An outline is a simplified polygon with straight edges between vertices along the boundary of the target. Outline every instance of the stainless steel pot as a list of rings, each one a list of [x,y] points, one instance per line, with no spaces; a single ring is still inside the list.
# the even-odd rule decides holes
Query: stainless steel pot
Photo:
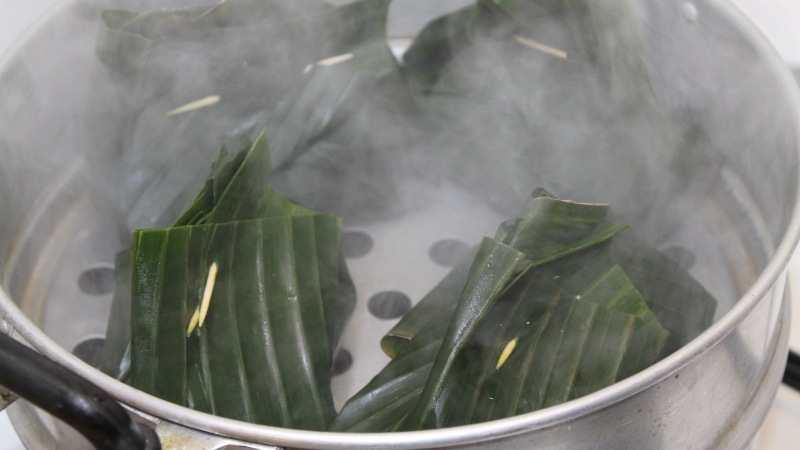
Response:
[[[647,370],[594,394],[537,412],[498,421],[443,430],[389,434],[343,434],[300,431],[248,424],[192,411],[144,394],[103,374],[71,353],[103,337],[110,306],[106,282],[115,252],[125,246],[129,229],[148,225],[188,187],[180,170],[154,201],[136,202],[150,182],[119,179],[108,145],[119,137],[98,111],[97,95],[109,80],[96,78],[95,47],[99,10],[115,5],[138,10],[188,1],[144,2],[70,0],[63,2],[10,52],[0,64],[0,321],[1,329],[115,397],[139,422],[155,429],[165,447],[220,448],[389,449],[438,448],[682,448],[743,448],[751,441],[769,408],[786,361],[789,302],[784,298],[785,268],[800,236],[798,193],[800,141],[800,99],[792,77],[752,25],[724,0],[636,2],[654,94],[669,112],[698,132],[700,144],[685,147],[674,138],[675,129],[651,129],[629,116],[628,128],[649,130],[630,135],[617,126],[606,137],[580,130],[568,133],[570,144],[558,140],[556,119],[540,131],[566,158],[497,175],[502,193],[513,197],[532,187],[520,180],[542,178],[557,186],[569,185],[577,193],[617,205],[620,216],[642,224],[642,237],[666,252],[672,252],[721,301],[715,324],[689,344]],[[351,370],[333,381],[340,398],[364,382],[384,362],[368,344],[384,333],[389,324],[368,315],[365,299],[389,287],[416,299],[447,270],[430,261],[429,248],[444,238],[470,242],[489,232],[506,209],[490,195],[484,197],[440,183],[419,187],[417,180],[406,180],[397,189],[431,201],[404,214],[346,220],[347,231],[368,235],[374,244],[372,253],[349,260],[361,300],[343,344],[355,356]],[[74,448],[87,442],[28,403],[20,400],[8,410],[17,431],[28,446]],[[398,46],[425,21],[464,2],[397,1],[390,21]],[[141,168],[162,167],[174,156],[169,148],[154,156],[134,140],[129,142]],[[410,280],[383,278],[373,270],[401,250],[397,273],[413,267],[422,274]],[[577,149],[589,146],[615,161],[627,161],[626,170],[605,168],[597,159],[576,157]],[[163,132],[158,124],[145,123],[133,133],[144,136]],[[202,179],[207,158],[198,158],[198,165],[185,171]],[[221,128],[237,121],[222,111]],[[611,143],[630,142],[621,154]],[[448,204],[447,214],[436,214],[436,205]],[[577,121],[582,107],[572,105]]]

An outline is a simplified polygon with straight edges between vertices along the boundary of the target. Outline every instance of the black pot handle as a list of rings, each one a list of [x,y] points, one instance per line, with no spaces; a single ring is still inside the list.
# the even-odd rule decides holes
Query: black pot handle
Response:
[[[144,425],[136,423],[125,409],[110,396],[93,384],[58,364],[0,332],[0,385],[70,425],[84,436],[98,449],[122,450],[133,449],[161,449],[158,437],[154,430]]]
[[[796,390],[800,391],[800,355],[790,350],[788,355],[787,362],[782,381],[786,385]]]

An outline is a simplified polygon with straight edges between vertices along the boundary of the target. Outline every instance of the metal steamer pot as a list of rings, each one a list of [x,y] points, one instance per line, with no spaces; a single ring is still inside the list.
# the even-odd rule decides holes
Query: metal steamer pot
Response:
[[[714,324],[690,343],[643,372],[585,397],[539,411],[502,420],[441,430],[384,434],[350,434],[300,431],[250,424],[193,411],[150,396],[101,373],[78,356],[102,342],[110,306],[109,282],[114,253],[125,246],[131,228],[147,226],[183,189],[204,176],[216,143],[186,169],[193,177],[176,176],[152,201],[138,202],[150,184],[127,179],[110,169],[117,162],[112,143],[118,117],[103,117],[106,112],[126,106],[103,97],[104,81],[97,78],[95,55],[101,9],[120,7],[141,11],[154,7],[186,5],[189,1],[68,0],[61,3],[1,61],[0,82],[0,331],[44,356],[40,360],[19,352],[12,368],[35,366],[17,387],[5,386],[30,400],[19,400],[6,410],[22,440],[32,448],[79,448],[87,439],[33,404],[71,422],[96,443],[154,443],[153,429],[164,447],[305,449],[534,448],[746,448],[770,407],[786,361],[789,320],[785,268],[800,235],[798,204],[798,156],[800,148],[800,98],[790,73],[756,30],[726,0],[635,2],[654,96],[670,113],[698,132],[692,145],[675,145],[671,130],[636,133],[619,126],[605,134],[579,127],[581,103],[555,108],[558,114],[571,107],[577,116],[569,143],[559,141],[557,118],[538,131],[560,156],[491,179],[499,193],[518,199],[538,184],[570,188],[578,199],[605,201],[623,218],[640,225],[641,237],[677,259],[720,301]],[[375,344],[390,323],[369,315],[366,298],[390,288],[416,299],[447,271],[431,262],[430,246],[445,239],[474,242],[493,228],[508,209],[494,193],[485,196],[444,183],[421,183],[409,178],[393,185],[416,207],[373,217],[361,213],[345,219],[345,232],[370,238],[371,250],[349,260],[360,301],[341,344],[353,354],[351,370],[334,378],[334,391],[345,393],[364,383],[382,363]],[[398,46],[427,21],[466,2],[405,0],[393,4],[388,24]],[[153,154],[134,155],[127,163],[146,169],[165,164],[178,146],[167,146]],[[373,269],[392,260],[398,274],[423,272],[411,280],[387,279]],[[240,120],[235,109],[218,108],[220,136]],[[604,167],[597,159],[576,157],[586,147],[623,165]],[[141,119],[139,133],[159,134],[163,123]],[[475,161],[480,171],[493,172],[487,161]],[[629,130],[648,127],[628,117]],[[567,104],[579,97],[563,90]],[[35,383],[56,383],[49,390]]]

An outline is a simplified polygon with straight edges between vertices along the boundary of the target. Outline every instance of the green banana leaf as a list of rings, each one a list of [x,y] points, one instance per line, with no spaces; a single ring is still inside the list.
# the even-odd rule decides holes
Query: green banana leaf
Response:
[[[553,271],[553,277],[559,277],[560,285],[575,295],[581,294],[568,286],[580,288],[584,287],[615,265],[620,267],[643,297],[649,310],[670,334],[660,359],[685,345],[704,331],[713,323],[718,302],[696,279],[676,262],[651,246],[626,233],[622,233],[608,243],[591,249],[591,258],[598,262],[590,266],[576,260],[565,259],[558,270]]]
[[[561,17],[571,34],[570,49],[602,69],[603,81],[615,94],[639,101],[649,99],[653,94],[650,84],[650,70],[642,56],[644,52],[644,42],[637,18],[638,11],[635,3],[628,0],[608,1],[600,3],[582,0],[541,0],[537,1],[505,0],[478,0],[486,9],[506,15],[531,33],[535,33],[537,24],[544,17]]]
[[[607,228],[595,233],[598,225],[604,221],[608,212],[608,205],[587,204],[579,205],[554,199],[544,189],[536,189],[531,195],[519,216],[502,224],[499,228],[495,239],[521,251],[526,254],[530,264],[537,266],[595,245],[612,237],[627,227],[627,225]],[[440,284],[427,295],[388,332],[381,341],[381,347],[388,356],[394,357],[400,350],[427,322],[435,320],[449,320],[468,275],[470,256],[456,266]]]
[[[478,0],[469,6],[430,22],[415,38],[403,58],[403,71],[418,96],[431,130],[429,141],[437,171],[446,179],[467,180],[462,187],[506,211],[513,211],[532,188],[530,180],[547,180],[547,187],[564,195],[596,202],[613,202],[619,215],[655,237],[675,226],[687,214],[686,203],[673,198],[676,192],[683,194],[690,184],[693,193],[704,192],[714,181],[714,175],[705,176],[708,166],[698,164],[681,171],[665,171],[660,168],[682,165],[684,148],[706,145],[701,151],[690,151],[686,154],[719,154],[712,146],[690,141],[695,128],[673,112],[653,91],[651,48],[645,48],[645,41],[658,42],[641,23],[647,7],[628,0],[591,1],[583,0]],[[534,42],[564,53],[558,56],[522,43]],[[669,211],[654,219],[652,210]],[[465,159],[472,164],[450,164]]]
[[[605,305],[610,312],[628,315],[625,309],[647,309],[645,302],[623,274],[620,282],[619,271],[612,271],[617,280],[607,274],[577,296],[553,295],[547,285],[559,286],[549,275],[541,283],[534,263],[532,268],[511,284],[508,292],[495,301],[512,303],[496,307],[487,313],[485,320],[475,324],[468,334],[455,335],[448,330],[419,400],[400,426],[401,430],[430,429],[474,423],[477,405],[481,403],[483,387],[489,386],[488,401],[497,402],[496,392],[491,389],[491,379],[506,362],[508,355],[500,356],[511,341],[521,346],[517,354],[528,354],[516,368],[514,362],[505,370],[517,376],[517,385],[504,380],[499,384],[508,395],[507,400],[521,406],[510,407],[503,403],[495,404],[503,417],[530,411],[569,400],[578,372],[587,371],[581,364],[582,347],[592,333],[597,334],[608,347],[602,346],[588,357],[593,361],[599,352],[615,374],[620,366],[605,354],[620,353],[628,340],[612,339],[620,328],[596,327],[597,304]],[[596,212],[597,207],[555,200],[547,196],[533,196],[516,222],[518,227],[505,239],[530,253],[522,253],[530,260],[556,263],[563,252],[558,246],[546,248],[556,256],[550,257],[536,245],[548,231],[570,230],[569,223],[583,224],[588,215],[593,226],[578,226],[582,233],[592,232],[598,220],[605,217],[605,211]],[[668,332],[661,330],[663,339],[649,342],[646,353],[637,370],[649,367],[661,351]],[[468,296],[466,289],[451,321],[451,328],[469,318],[461,308]],[[526,307],[534,305],[543,298],[548,309],[558,306],[551,317],[541,311],[525,311]],[[595,244],[607,241],[606,235],[599,232]],[[579,385],[576,389],[586,391],[598,386]],[[592,372],[590,365],[588,378],[602,377]],[[659,324],[651,314],[649,318],[651,323]],[[542,349],[540,361],[535,350]],[[529,285],[525,282],[529,277],[534,281]],[[499,236],[507,229],[501,226]],[[531,372],[531,377],[519,375]],[[585,302],[596,303],[587,307]],[[589,248],[582,244],[579,249]]]
[[[595,390],[632,373],[650,365],[660,353],[667,335],[647,308],[644,301],[618,266],[608,266],[608,241],[627,227],[602,227],[608,208],[604,205],[583,204],[554,199],[543,190],[536,190],[518,217],[501,224],[495,239],[485,239],[468,272],[463,261],[390,331],[380,344],[393,359],[369,384],[346,403],[331,428],[337,431],[384,431],[421,429],[466,424],[498,417],[488,415],[493,408],[474,408],[480,402],[493,401],[500,395],[477,380],[492,382],[502,348],[517,335],[518,346],[529,345],[535,330],[540,334],[546,330],[556,304],[566,304],[554,318],[594,333],[607,340],[609,347],[597,349],[601,356],[591,355],[582,364],[578,383],[559,386],[565,394]],[[577,264],[601,268],[599,275],[590,280],[561,278],[553,273],[565,268],[573,271]],[[525,406],[497,405],[497,410],[512,415],[546,406],[553,399],[525,399]],[[623,360],[625,346],[639,336],[641,328],[655,330],[653,339],[644,342],[640,353]],[[492,249],[505,249],[509,259],[506,264],[495,267],[488,265],[482,256]],[[490,274],[497,278],[490,295],[477,295],[469,287]],[[633,323],[623,330],[636,330],[638,335],[626,334],[619,340],[617,327],[602,327],[602,323]],[[585,312],[584,316],[570,316],[568,312],[576,309]],[[566,282],[568,288],[577,289],[577,295],[558,285]],[[525,253],[503,243],[511,243],[531,253]],[[620,355],[618,359],[608,358],[603,352]],[[549,340],[541,348],[560,344]],[[551,245],[533,245],[548,239]],[[599,320],[596,330],[591,325],[598,316]],[[510,254],[522,258],[523,263],[511,258]],[[514,384],[505,379],[499,386]],[[540,357],[534,352],[528,362]],[[578,307],[571,303],[582,298]],[[531,366],[516,369],[530,371]]]
[[[323,430],[335,416],[330,386],[333,349],[328,333],[337,284],[339,220],[331,215],[305,214],[217,224],[209,224],[158,230],[139,230],[134,235],[134,259],[131,359],[130,385],[165,399],[222,416],[252,422],[292,428]],[[187,326],[202,294],[207,272],[213,261],[220,265],[205,324],[187,337]]]
[[[614,260],[622,267],[633,283],[646,299],[649,307],[664,326],[671,332],[662,356],[670,354],[686,344],[703,332],[713,323],[718,302],[700,283],[677,263],[662,253],[629,236],[625,236],[613,241],[611,248]]]
[[[112,304],[106,328],[105,343],[98,368],[105,373],[124,382],[129,382],[131,363],[131,345],[132,273],[132,249],[128,248],[115,254],[115,287],[112,298]],[[200,221],[213,207],[218,200],[218,187],[221,183],[223,187],[241,163],[241,159],[247,154],[246,149],[235,154],[241,158],[237,161],[225,161],[230,157],[223,144],[217,161],[212,166],[212,173],[206,181],[203,189],[194,201],[173,226],[181,226]],[[122,11],[113,14],[107,13],[107,19],[113,23],[117,20],[122,21],[131,16]]]
[[[651,365],[659,355],[668,334],[655,319],[645,320],[617,308],[620,302],[642,308],[645,302],[621,270],[613,268],[579,295],[574,296],[566,292],[547,273],[537,273],[516,289],[539,293],[526,301],[518,301],[498,311],[509,325],[501,329],[497,326],[498,320],[487,321],[488,329],[477,330],[474,342],[482,344],[470,346],[471,353],[462,358],[484,362],[480,370],[474,366],[466,366],[450,375],[451,399],[429,420],[432,424],[471,423],[507,417],[532,411],[574,399],[610,385]],[[515,349],[500,367],[494,363],[508,341],[518,339]],[[459,403],[453,395],[467,395]]]
[[[337,417],[331,429],[335,431],[392,431],[408,413],[408,409],[418,403],[430,372],[437,363],[446,367],[449,363],[446,357],[439,357],[442,340],[447,333],[457,342],[463,342],[463,337],[470,334],[473,327],[488,310],[511,279],[519,275],[527,266],[523,254],[493,239],[485,238],[481,245],[470,269],[467,284],[463,287],[464,297],[473,301],[459,303],[456,307],[464,316],[464,320],[456,326],[444,327],[433,325],[438,333],[427,336],[423,332],[403,349],[402,355],[397,357],[363,390],[350,399]],[[377,425],[386,428],[372,429]]]
[[[132,267],[131,283],[120,283],[117,289],[131,288],[130,296],[118,295],[110,324],[117,323],[126,316],[125,305],[129,304],[130,325],[111,332],[110,358],[103,363],[108,372],[119,375],[127,363],[124,359],[125,338],[129,339],[130,371],[125,379],[132,386],[175,403],[230,418],[284,427],[315,430],[326,430],[335,414],[330,386],[333,352],[356,299],[354,289],[339,251],[341,224],[336,216],[315,213],[289,201],[269,185],[270,153],[264,132],[254,142],[229,155],[223,147],[202,190],[173,228],[135,230],[131,252],[119,254],[118,274]],[[190,325],[196,309],[200,307],[212,263],[218,268],[204,325]]]
[[[575,242],[595,240],[594,245],[575,245],[576,252],[564,252],[555,244],[549,251],[563,256],[551,258],[542,252],[540,265],[533,265],[509,285],[462,343],[460,348],[446,354],[449,367],[434,373],[433,362],[440,357],[448,323],[461,321],[456,312],[461,287],[469,280],[462,262],[386,335],[380,344],[393,360],[366,386],[345,405],[331,428],[337,431],[371,432],[436,428],[481,422],[525,413],[583,396],[637,373],[689,341],[712,323],[716,302],[700,284],[676,264],[657,251],[619,232],[622,228],[602,228],[607,207],[554,200],[541,191],[534,194],[518,217],[502,224],[496,237],[528,249],[549,232],[572,229]],[[606,230],[614,230],[613,239],[603,236]],[[503,356],[513,340],[513,351]],[[423,398],[425,389],[435,392]]]
[[[360,0],[334,7],[323,0],[227,0],[203,7],[168,9],[139,13],[124,11],[104,11],[97,48],[100,63],[93,74],[98,91],[108,94],[92,96],[91,117],[110,131],[98,135],[95,147],[114,149],[114,158],[98,154],[95,161],[119,186],[119,204],[128,212],[130,229],[165,226],[179,214],[201,188],[198,183],[215,150],[206,143],[223,141],[235,144],[254,137],[262,129],[270,129],[272,156],[276,172],[290,168],[297,176],[275,172],[272,181],[283,193],[312,209],[344,215],[353,199],[360,197],[377,211],[395,204],[392,183],[372,183],[360,173],[388,172],[386,158],[403,161],[401,152],[371,152],[377,144],[395,140],[398,149],[407,149],[412,127],[400,128],[392,124],[416,116],[403,111],[412,103],[396,61],[386,42],[386,18],[390,0]],[[323,179],[342,172],[346,175],[336,189],[320,190],[296,180],[307,176]],[[216,105],[169,117],[170,110],[208,96],[219,97]],[[353,58],[338,64],[321,64],[330,58],[350,54]],[[390,139],[376,136],[375,129],[392,130]]]
[[[400,430],[418,429],[415,422],[424,422],[431,411],[442,406],[442,397],[447,395],[451,385],[445,375],[451,373],[457,363],[462,349],[476,328],[512,280],[529,267],[524,254],[513,248],[489,238],[484,238],[461,297],[443,339],[424,387],[416,404],[403,421]]]
[[[173,225],[173,227],[202,223],[214,207],[220,200],[222,194],[247,155],[252,142],[246,142],[239,151],[229,154],[225,146],[221,146],[218,158],[212,165],[212,170],[202,189],[192,203]]]
[[[403,54],[403,69],[412,87],[424,94],[428,94],[439,78],[443,65],[452,60],[468,42],[476,13],[474,6],[468,6],[446,15],[440,17],[430,22],[420,31],[407,51]]]
[[[458,264],[424,297],[409,311],[398,322],[380,341],[381,348],[387,356],[393,359],[403,352],[408,344],[430,323],[437,324],[448,323],[454,312],[460,295],[467,281],[477,249],[464,256]],[[445,330],[441,330],[441,335],[437,337],[440,342]]]
[[[297,76],[308,62],[325,56],[315,53],[322,48],[306,40],[318,26],[319,18],[332,8],[327,2],[315,0],[285,2],[266,0],[228,0],[203,7],[167,9],[146,12],[104,11],[97,43],[98,64],[94,76],[98,91],[105,94],[92,97],[96,123],[106,124],[109,131],[98,136],[97,148],[114,149],[115,163],[104,167],[118,179],[120,204],[129,212],[129,228],[163,226],[172,221],[199,190],[197,185],[214,155],[207,143],[225,139],[237,143],[254,136],[265,126],[272,126],[280,112],[277,106],[284,100],[290,101],[300,88],[302,77]],[[168,118],[167,111],[212,94],[220,98],[217,105]]]

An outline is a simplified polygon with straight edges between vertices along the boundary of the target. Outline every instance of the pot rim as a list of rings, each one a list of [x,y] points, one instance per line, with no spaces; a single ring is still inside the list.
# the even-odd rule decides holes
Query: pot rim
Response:
[[[360,448],[406,449],[470,444],[547,428],[574,420],[620,402],[673,375],[715,346],[741,323],[783,275],[800,239],[800,175],[795,189],[799,195],[792,207],[791,220],[773,256],[753,284],[727,313],[696,338],[680,349],[647,369],[601,390],[565,403],[522,415],[478,424],[435,430],[386,433],[349,433],[296,430],[253,424],[203,413],[165,401],[131,387],[105,374],[85,363],[56,343],[23,314],[0,284],[0,320],[5,320],[23,338],[41,353],[95,384],[126,405],[138,411],[188,427],[240,440],[271,445],[327,449]],[[752,22],[733,4],[724,0],[706,0],[741,31],[765,58],[765,62],[777,79],[791,108],[795,130],[796,153],[800,156],[800,97],[795,80],[772,46]],[[0,57],[0,70],[7,65],[39,28],[78,0],[65,0],[49,10]]]

